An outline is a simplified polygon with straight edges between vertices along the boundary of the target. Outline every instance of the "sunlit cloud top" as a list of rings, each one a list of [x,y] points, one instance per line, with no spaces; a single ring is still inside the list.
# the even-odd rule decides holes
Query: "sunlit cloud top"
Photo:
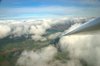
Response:
[[[68,16],[100,16],[99,11],[100,13],[100,0],[1,0],[0,3],[0,18],[22,18],[37,17],[53,17]]]

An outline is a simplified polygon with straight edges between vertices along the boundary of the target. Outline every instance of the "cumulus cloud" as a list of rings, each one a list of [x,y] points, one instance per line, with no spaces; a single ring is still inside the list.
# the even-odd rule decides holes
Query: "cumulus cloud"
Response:
[[[0,25],[0,39],[7,37],[10,33],[11,32],[11,28],[9,26],[5,25]]]
[[[69,61],[71,65],[69,66],[78,66],[73,63],[75,62],[76,63],[78,61],[79,66],[86,66],[83,64],[86,64],[88,66],[99,66],[100,61],[99,57],[100,59],[100,52],[98,52],[100,48],[100,43],[99,38],[100,40],[100,35],[95,33],[96,32],[92,33],[91,33],[87,35],[71,35],[62,37],[59,42],[60,48],[62,51],[65,51],[69,53],[69,58],[71,58],[71,61]],[[97,32],[100,33],[100,31]]]
[[[48,39],[46,38],[38,35],[35,35],[31,36],[32,40],[39,41],[46,41]]]
[[[52,46],[48,46],[43,48],[40,50],[33,51],[35,50],[27,51],[28,50],[23,51],[21,55],[17,61],[16,66],[35,66],[33,65],[38,66],[100,66],[100,51],[99,53],[100,47],[100,43],[99,38],[100,40],[100,35],[96,34],[95,34],[89,33],[91,34],[84,35],[80,34],[82,35],[73,35],[65,36],[61,37],[60,42],[59,40],[59,45],[61,50],[63,50],[60,53],[66,53],[68,54],[64,54],[60,55],[60,57],[64,57],[64,58],[59,60],[56,58],[55,60],[56,55],[59,56],[59,53],[57,50],[58,48]],[[48,36],[48,39],[54,39],[60,34],[62,33],[60,32],[56,33],[55,33]],[[79,24],[75,24],[75,25],[70,27],[67,31],[69,31],[76,27],[77,26],[81,25]],[[44,38],[37,35],[35,35],[34,34],[33,39],[37,39],[37,40],[41,38]],[[66,62],[62,62],[62,60],[66,60]],[[100,33],[100,31],[97,32]]]
[[[32,38],[34,40],[39,41],[37,40],[43,41],[47,40],[46,39],[43,35],[47,34],[47,29],[52,29],[50,28],[56,29],[59,29],[57,28],[61,24],[65,24],[66,23],[66,27],[69,27],[67,25],[70,25],[77,22],[82,22],[80,23],[85,22],[89,19],[85,18],[72,18],[74,19],[66,18],[61,18],[59,19],[44,19],[38,20],[34,19],[22,20],[0,20],[0,39],[2,39],[8,36],[12,37],[11,38],[24,36]],[[53,27],[53,26],[57,26],[57,27],[56,27],[54,28]],[[58,26],[57,24],[58,24],[59,24]]]
[[[13,38],[14,37],[20,37],[24,35],[25,36],[29,35],[33,37],[34,36],[36,35],[38,38],[39,36],[42,37],[42,35],[46,34],[46,30],[50,28],[50,26],[47,21],[47,24],[45,21],[41,20],[42,21],[34,20],[27,20],[24,22],[25,21],[15,20],[1,20],[0,23],[0,29],[1,27],[0,32],[0,36],[3,36],[0,38],[3,38],[9,36]]]
[[[47,46],[49,47],[46,47],[42,49],[39,51],[40,50],[36,51],[32,50],[33,51],[23,51],[20,57],[17,62],[16,66],[48,66],[50,61],[54,60],[53,59],[53,58],[57,52],[56,48],[52,46]]]
[[[75,35],[65,36],[61,38],[59,42],[60,48],[62,50],[61,53],[67,52],[68,53],[64,55],[64,56],[62,55],[59,56],[61,57],[63,56],[64,57],[63,59],[57,60],[59,59],[55,59],[55,56],[58,55],[59,55],[56,47],[50,46],[45,47],[40,50],[35,50],[37,51],[32,50],[30,51],[24,50],[21,55],[17,61],[16,66],[35,66],[33,65],[38,66],[99,66],[100,64],[100,51],[99,53],[100,47],[100,43],[99,38],[100,40],[100,35],[95,35],[89,34],[91,35]],[[64,58],[65,58],[66,61],[67,62],[63,62],[61,61],[65,59]],[[69,58],[66,58],[67,57]]]

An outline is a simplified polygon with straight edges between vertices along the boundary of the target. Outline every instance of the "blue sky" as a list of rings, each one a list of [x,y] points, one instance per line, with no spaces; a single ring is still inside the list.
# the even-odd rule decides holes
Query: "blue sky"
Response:
[[[93,17],[91,16],[95,17],[93,16],[97,17],[100,16],[100,0],[1,0],[0,3],[0,16],[1,20],[3,18],[40,18],[44,17],[43,18],[51,17],[55,18],[53,17],[63,17],[67,16],[65,17],[76,16],[90,16]]]

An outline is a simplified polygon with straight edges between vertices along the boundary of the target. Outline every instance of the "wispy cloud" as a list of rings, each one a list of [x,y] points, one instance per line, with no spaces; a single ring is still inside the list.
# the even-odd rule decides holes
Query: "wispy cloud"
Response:
[[[1,16],[0,17],[4,16],[8,16],[19,15],[32,14],[34,16],[39,15],[43,16],[44,15],[53,15],[64,16],[75,15],[79,16],[77,15],[82,16],[99,16],[100,14],[99,15],[100,10],[99,7],[95,8],[94,7],[92,8],[86,8],[76,7],[72,7],[58,6],[51,6],[43,7],[39,6],[41,7],[27,7],[13,8],[1,8],[0,12]]]

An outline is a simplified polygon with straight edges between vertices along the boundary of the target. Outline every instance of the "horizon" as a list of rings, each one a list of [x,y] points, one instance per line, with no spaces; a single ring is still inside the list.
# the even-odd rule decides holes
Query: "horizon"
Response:
[[[68,17],[74,17],[72,16],[77,17],[77,16],[80,17],[84,16],[91,17],[98,17],[100,16],[99,11],[100,13],[100,0],[83,0],[85,1],[79,0],[75,0],[77,1],[72,0],[68,1],[70,0],[8,0],[10,1],[6,0],[1,0],[0,3],[0,18],[3,19],[19,19],[24,18],[22,19],[31,18],[53,18]]]

